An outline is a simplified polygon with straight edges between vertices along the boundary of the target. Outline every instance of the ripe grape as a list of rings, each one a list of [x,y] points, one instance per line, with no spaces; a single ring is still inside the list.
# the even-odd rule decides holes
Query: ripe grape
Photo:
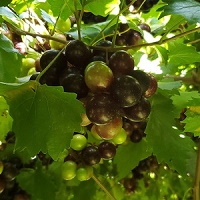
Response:
[[[94,165],[99,163],[101,158],[99,152],[97,148],[93,146],[89,146],[85,148],[82,152],[82,158],[85,164],[88,165]]]
[[[87,96],[88,92],[88,88],[85,83],[83,75],[82,75],[79,73],[71,73],[69,74],[65,75],[67,76],[61,76],[63,77],[59,79],[59,82],[62,87],[63,86],[65,92],[72,92],[77,94],[77,97],[78,99],[83,97]]]
[[[142,93],[143,94],[146,92],[150,85],[150,79],[148,74],[141,70],[133,70],[130,74],[130,76],[134,77],[139,83],[141,87]]]
[[[77,67],[81,69],[85,68],[88,63],[88,62],[92,56],[91,50],[90,49],[86,44],[79,40],[71,40],[66,47],[65,54],[65,55],[67,59],[71,64],[76,66]]]
[[[109,94],[105,94],[103,93],[101,94],[96,94],[90,98],[89,99],[86,104],[86,114],[88,118],[92,123],[99,124],[104,124],[108,123],[116,117],[118,113],[118,108],[113,101]]]
[[[144,135],[144,132],[142,130],[138,129],[136,130],[134,130],[130,136],[130,140],[135,143],[137,143],[141,141]]]
[[[116,147],[113,143],[105,141],[101,143],[100,143],[98,147],[99,153],[101,157],[101,158],[106,159],[111,159],[115,156],[116,152]]]
[[[100,61],[96,61],[92,62],[86,67],[85,72],[85,82],[89,89],[93,92],[99,92],[108,90],[108,89],[110,85],[113,80],[113,74],[111,70],[104,62]]]
[[[138,103],[142,95],[142,91],[139,83],[136,79],[128,75],[123,75],[114,79],[113,83],[111,84],[111,88],[110,92],[114,100],[122,107],[130,107]]]
[[[117,52],[113,53],[109,60],[109,66],[113,72],[114,75],[117,76],[123,74],[129,74],[134,68],[134,61],[131,55],[125,51],[123,50],[119,50],[121,51],[115,51]]]
[[[149,74],[150,82],[150,84],[144,95],[144,96],[148,98],[154,95],[157,90],[158,86],[157,81],[155,77],[156,76],[154,76],[151,74]]]
[[[140,101],[140,102],[133,106],[128,108],[123,108],[123,116],[128,119],[132,121],[134,121],[139,122],[144,120],[149,116],[151,109],[151,105],[148,99],[147,99],[143,97],[142,97]]]

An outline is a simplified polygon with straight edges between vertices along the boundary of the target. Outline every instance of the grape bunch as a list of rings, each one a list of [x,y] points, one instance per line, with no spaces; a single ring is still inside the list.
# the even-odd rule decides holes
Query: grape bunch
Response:
[[[0,199],[3,200],[29,200],[30,198],[29,194],[26,193],[19,185],[16,180],[17,175],[21,172],[20,171],[24,166],[24,165],[19,157],[15,155],[10,156],[6,155],[8,156],[2,156],[0,160]],[[4,152],[7,148],[9,149],[15,142],[15,137],[14,133],[10,131],[7,135],[6,138],[6,142],[1,144],[0,147],[0,153]]]
[[[38,72],[32,75],[30,80],[34,80],[50,63],[50,68],[40,77],[39,82],[51,86],[62,86],[65,92],[76,93],[78,101],[81,101],[85,109],[85,114],[82,115],[82,121],[81,126],[85,127],[85,133],[74,133],[70,143],[69,149],[62,167],[62,175],[65,180],[70,180],[76,177],[79,181],[85,181],[92,177],[93,171],[93,166],[99,164],[103,160],[110,160],[114,158],[118,145],[129,142],[139,142],[145,135],[146,124],[151,110],[151,105],[149,99],[157,90],[157,82],[154,76],[141,70],[135,68],[134,59],[131,54],[124,50],[120,50],[113,52],[107,52],[104,48],[111,47],[112,43],[106,40],[99,42],[93,50],[80,40],[71,40],[66,47],[64,53],[54,49],[48,50],[43,53],[39,60]],[[88,142],[88,137],[93,138],[95,142]]]

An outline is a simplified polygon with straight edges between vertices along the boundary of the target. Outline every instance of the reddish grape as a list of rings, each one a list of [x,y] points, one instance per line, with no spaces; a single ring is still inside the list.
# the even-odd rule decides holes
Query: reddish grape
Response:
[[[154,76],[151,74],[149,74],[150,79],[150,83],[149,87],[145,93],[144,96],[148,98],[154,95],[157,90],[158,86],[157,81],[155,77],[156,76]]]

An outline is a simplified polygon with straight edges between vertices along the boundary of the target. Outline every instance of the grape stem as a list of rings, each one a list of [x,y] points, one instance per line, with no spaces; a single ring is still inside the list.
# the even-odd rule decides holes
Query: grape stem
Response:
[[[64,52],[65,48],[65,47],[60,51],[59,52],[51,62],[46,66],[44,70],[42,70],[40,74],[37,76],[36,80],[38,83],[40,79],[52,65],[60,55]]]
[[[116,199],[107,189],[106,187],[105,189],[105,187],[97,177],[93,174],[91,178],[95,181],[100,188],[110,197],[110,200],[116,200]]]
[[[197,154],[196,169],[195,178],[194,182],[193,195],[193,199],[195,200],[199,200],[200,198],[199,194],[200,190],[199,191],[200,176],[200,138],[198,141],[198,150]]]
[[[146,43],[135,45],[128,46],[122,47],[123,46],[115,47],[108,47],[94,46],[90,46],[91,49],[101,50],[105,50],[113,52],[114,51],[122,50],[126,50],[138,48],[150,46],[160,45],[177,39],[188,35],[196,32],[200,31],[200,27],[198,27],[193,29],[192,29],[176,35],[172,37],[162,40],[163,39],[150,43]],[[22,30],[14,25],[7,22],[10,28],[14,30],[14,32],[20,35],[29,35],[35,38],[38,37],[44,38],[49,40],[53,40],[64,44],[68,44],[67,43],[65,40],[59,39],[50,35],[46,35],[34,33],[29,32]]]

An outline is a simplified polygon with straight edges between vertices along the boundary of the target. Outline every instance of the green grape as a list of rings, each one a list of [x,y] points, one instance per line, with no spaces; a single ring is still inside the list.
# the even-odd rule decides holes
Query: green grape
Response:
[[[74,178],[76,176],[77,164],[73,161],[67,160],[69,161],[67,161],[63,163],[61,172],[62,174],[62,178],[65,180],[70,180]]]
[[[91,166],[87,166],[85,167],[81,167],[77,169],[76,176],[79,181],[85,181],[90,179],[93,173],[93,167]]]
[[[80,151],[86,147],[87,145],[87,140],[85,136],[81,134],[77,134],[73,135],[73,138],[71,139],[70,146],[73,150]]]

